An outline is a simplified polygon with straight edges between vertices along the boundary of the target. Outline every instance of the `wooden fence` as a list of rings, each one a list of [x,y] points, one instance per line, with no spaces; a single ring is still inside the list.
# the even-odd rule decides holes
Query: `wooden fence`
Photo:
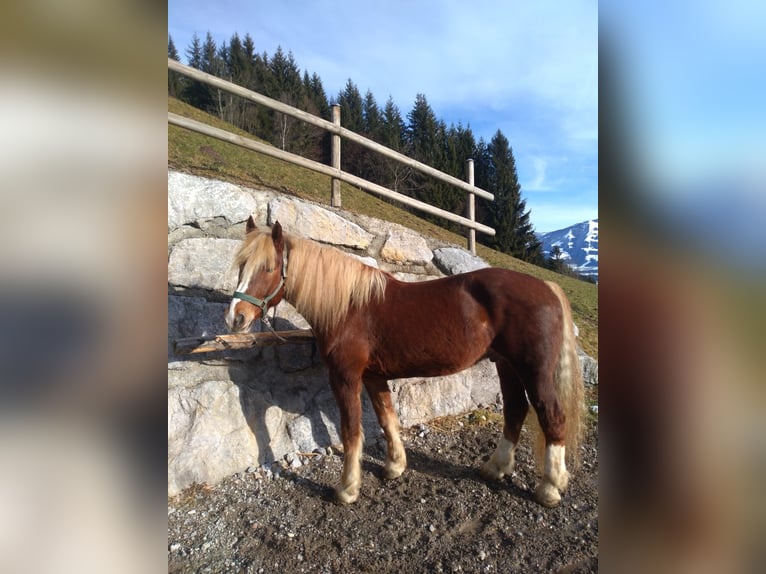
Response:
[[[468,249],[475,255],[475,231],[492,236],[496,234],[494,229],[475,221],[475,196],[494,201],[492,194],[473,185],[473,159],[468,159],[466,163],[467,181],[458,179],[348,130],[340,125],[340,106],[333,106],[333,122],[328,121],[283,103],[168,58],[168,68],[185,76],[233,94],[328,131],[332,134],[331,166],[326,165],[257,141],[169,112],[168,123],[249,149],[332,177],[331,192],[331,206],[341,207],[340,182],[343,181],[383,197],[391,199],[426,213],[444,218],[467,228]],[[467,217],[460,216],[415,199],[346,172],[340,170],[340,138],[347,139],[441,181],[457,187],[468,193]]]

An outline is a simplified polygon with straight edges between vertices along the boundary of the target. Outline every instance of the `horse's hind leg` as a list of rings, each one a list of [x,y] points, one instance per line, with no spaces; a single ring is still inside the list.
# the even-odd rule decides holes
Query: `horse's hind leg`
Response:
[[[496,365],[499,377],[503,401],[504,424],[503,435],[499,440],[496,450],[487,462],[482,466],[480,473],[485,479],[498,480],[512,472],[515,460],[515,451],[518,444],[521,430],[528,408],[528,403],[524,388],[517,374],[505,359],[498,359]]]
[[[336,497],[339,502],[346,503],[353,503],[358,499],[361,483],[361,455],[364,438],[361,422],[362,409],[361,404],[361,377],[349,378],[330,371],[330,383],[340,411],[341,427],[341,434],[344,450],[344,461],[340,485],[336,488]]]
[[[385,436],[387,444],[387,454],[384,469],[384,479],[397,479],[404,471],[406,467],[406,454],[400,437],[398,417],[392,403],[390,391],[385,379],[365,379],[364,383]]]
[[[543,465],[543,476],[535,492],[535,498],[542,504],[549,507],[556,506],[561,500],[560,492],[567,488],[569,476],[565,462],[565,415],[557,398],[554,388],[553,376],[537,378],[540,384],[527,389],[528,395],[537,415],[540,427],[545,439],[545,453]]]

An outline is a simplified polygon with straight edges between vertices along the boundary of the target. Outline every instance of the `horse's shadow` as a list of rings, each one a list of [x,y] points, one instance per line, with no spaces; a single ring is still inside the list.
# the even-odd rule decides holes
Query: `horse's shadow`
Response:
[[[475,452],[475,462],[466,464],[458,464],[439,456],[432,456],[423,449],[405,448],[408,459],[408,470],[431,476],[437,479],[443,479],[460,482],[474,483],[483,485],[492,490],[504,490],[516,498],[522,499],[533,500],[532,492],[515,484],[508,476],[496,481],[483,478],[479,471],[481,462],[489,456],[494,448],[494,444],[486,444],[486,452]]]
[[[168,345],[168,362],[194,362],[210,370],[202,374],[205,380],[228,380],[237,387],[239,404],[243,416],[252,434],[257,452],[253,453],[253,463],[268,464],[282,457],[290,450],[303,450],[314,444],[318,446],[330,445],[338,441],[336,434],[337,418],[326,372],[313,343],[306,343],[181,355],[174,355],[171,340],[193,336],[197,333],[225,333],[227,328],[223,320],[226,309],[225,304],[188,297],[169,297]],[[297,329],[294,323],[278,316],[274,324],[277,330]],[[258,323],[256,330],[264,328]]]
[[[382,484],[393,486],[403,484],[396,490],[405,495],[413,473],[427,475],[437,481],[446,481],[459,484],[478,484],[495,491],[504,491],[516,499],[533,502],[534,498],[531,490],[517,485],[508,477],[498,481],[490,481],[481,477],[478,466],[457,464],[439,457],[433,457],[419,449],[405,447],[408,459],[408,466],[403,475],[396,479],[387,479],[383,477],[385,454],[385,449],[374,443],[364,446],[364,456],[361,463],[363,478],[371,476]],[[297,481],[298,488],[304,495],[328,502],[336,502],[334,488],[341,474],[331,483],[319,482],[310,477],[300,477]],[[362,486],[362,501],[365,497],[365,488]],[[418,492],[422,486],[417,486]]]
[[[339,414],[329,383],[328,375],[314,342],[292,342],[276,346],[187,355],[174,355],[169,343],[168,361],[198,362],[221,370],[220,379],[226,378],[237,387],[241,412],[254,438],[257,449],[257,464],[268,465],[281,459],[290,451],[308,452],[318,447],[327,447],[340,443]],[[170,325],[169,334],[172,338],[183,338],[203,329],[209,332],[225,332],[220,305],[208,304],[206,308],[197,311],[208,322],[200,321],[176,322]],[[371,405],[365,395],[363,402],[363,423],[368,436],[376,436],[380,431]],[[273,322],[276,331],[301,328],[288,319],[278,316]]]

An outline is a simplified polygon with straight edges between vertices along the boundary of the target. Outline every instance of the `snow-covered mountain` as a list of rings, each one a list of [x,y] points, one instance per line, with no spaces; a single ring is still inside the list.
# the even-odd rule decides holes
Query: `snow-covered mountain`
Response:
[[[593,277],[598,281],[598,218],[576,224],[560,230],[538,234],[537,235],[542,244],[543,252],[546,258],[550,257],[553,246],[558,246],[561,252],[561,257],[570,267],[583,276]]]

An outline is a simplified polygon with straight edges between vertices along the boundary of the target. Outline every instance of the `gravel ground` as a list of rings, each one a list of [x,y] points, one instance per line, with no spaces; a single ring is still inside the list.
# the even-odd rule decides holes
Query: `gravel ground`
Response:
[[[168,501],[168,572],[324,573],[517,572],[596,572],[598,567],[597,432],[592,417],[581,452],[581,464],[557,508],[547,510],[531,500],[536,477],[526,430],[518,451],[516,472],[495,484],[482,480],[477,472],[481,462],[490,456],[502,429],[501,416],[496,407],[461,416],[441,419],[403,431],[409,465],[403,476],[393,481],[382,480],[383,445],[381,439],[368,441],[363,459],[363,485],[359,501],[347,507],[332,503],[332,488],[340,476],[342,457],[336,449],[294,456],[269,467],[251,468],[215,486],[195,485]]]

